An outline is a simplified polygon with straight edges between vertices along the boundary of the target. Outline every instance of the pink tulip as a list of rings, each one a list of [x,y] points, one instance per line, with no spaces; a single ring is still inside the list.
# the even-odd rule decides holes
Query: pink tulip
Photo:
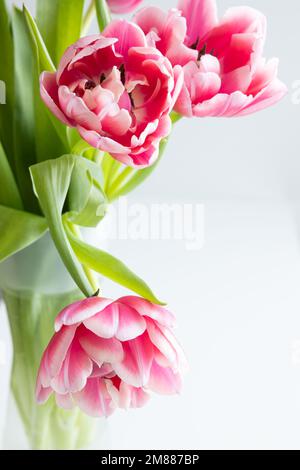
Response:
[[[181,387],[181,374],[186,365],[184,355],[172,332],[174,321],[173,315],[165,309],[138,297],[122,297],[116,301],[97,297],[81,300],[65,308],[58,316],[55,323],[55,333],[43,355],[38,375],[36,394],[38,403],[44,403],[54,392],[58,406],[68,409],[76,406],[89,415],[97,417],[109,415],[117,408],[141,407],[148,401],[150,391],[166,395],[178,393]]]
[[[188,117],[224,116],[228,117],[247,115],[274,104],[284,96],[287,90],[285,85],[277,79],[278,59],[273,59],[267,62],[262,56],[266,33],[266,19],[261,13],[251,8],[245,7],[230,8],[220,22],[217,18],[216,0],[179,0],[178,10],[172,10],[166,13],[155,7],[142,9],[134,19],[147,36],[149,44],[154,45],[169,58],[174,67],[178,64],[183,65],[185,79],[183,88],[174,108],[178,113]]]
[[[43,72],[40,81],[42,99],[55,116],[68,126],[76,127],[82,138],[94,147],[109,153],[116,159],[130,166],[144,167],[154,162],[158,155],[160,141],[170,133],[171,125],[169,114],[177,99],[183,84],[183,74],[180,66],[172,67],[169,61],[155,48],[148,47],[145,35],[137,25],[123,20],[119,20],[111,23],[102,34],[83,38],[66,50],[56,73]]]
[[[135,9],[136,9],[138,5],[143,1],[141,0],[107,0],[108,5],[111,11],[116,14],[124,14],[129,13]]]

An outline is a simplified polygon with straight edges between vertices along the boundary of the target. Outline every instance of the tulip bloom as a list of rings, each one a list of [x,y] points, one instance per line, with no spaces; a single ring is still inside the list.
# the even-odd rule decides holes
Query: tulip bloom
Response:
[[[119,161],[130,166],[145,167],[154,162],[158,156],[160,140],[170,134],[171,122],[169,115],[177,99],[183,85],[183,75],[181,67],[173,68],[169,61],[155,48],[148,47],[145,35],[137,25],[123,20],[111,22],[102,34],[83,38],[66,50],[56,73],[44,72],[41,76],[40,83],[42,99],[55,116],[68,126],[76,127],[81,137],[94,147],[106,152]]]
[[[148,401],[150,391],[165,394],[179,393],[181,386],[181,374],[186,365],[184,355],[172,332],[174,317],[170,312],[141,298],[132,296],[121,298],[117,301],[101,298],[90,298],[79,301],[65,308],[58,316],[55,323],[56,332],[44,353],[38,374],[36,394],[38,403],[44,403],[52,393],[55,393],[57,404],[66,409],[77,406],[90,416],[98,417],[110,415],[116,408],[141,407]]]
[[[129,13],[135,9],[136,9],[138,5],[143,1],[141,0],[107,0],[108,5],[111,11],[116,14],[124,14]]]
[[[183,88],[175,106],[177,112],[187,117],[196,116],[200,117],[213,116],[242,116],[258,111],[279,101],[286,92],[286,86],[277,78],[278,60],[274,59],[267,62],[262,56],[266,33],[266,18],[259,12],[249,7],[235,7],[228,10],[222,20],[218,21],[216,4],[215,0],[179,0],[178,9],[166,13],[155,7],[142,9],[134,19],[147,35],[148,41],[168,57],[174,66],[178,64],[183,65],[185,79]]]

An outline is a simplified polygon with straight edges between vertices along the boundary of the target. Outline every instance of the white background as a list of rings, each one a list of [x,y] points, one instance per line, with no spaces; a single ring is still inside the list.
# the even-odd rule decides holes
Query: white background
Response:
[[[165,157],[156,172],[148,182],[131,196],[131,201],[160,202],[202,202],[205,206],[205,246],[199,251],[187,251],[181,242],[126,241],[112,242],[111,251],[126,261],[149,282],[158,295],[167,300],[178,318],[178,334],[187,354],[191,369],[185,380],[185,386],[181,396],[169,398],[155,396],[143,410],[119,412],[109,419],[109,448],[115,449],[270,448],[300,448],[300,264],[299,241],[300,219],[300,161],[299,140],[300,106],[292,103],[291,93],[277,106],[250,117],[237,119],[182,120],[177,126]],[[280,60],[280,76],[292,91],[293,82],[300,79],[300,31],[299,26],[300,8],[298,0],[275,1],[267,0],[246,0],[247,4],[263,11],[268,19],[267,57],[278,56]],[[105,295],[122,295],[125,291],[106,282]],[[218,0],[221,14],[230,6],[239,5],[241,1]],[[169,8],[176,5],[170,0],[154,0],[146,2]],[[31,8],[33,2],[24,1]]]

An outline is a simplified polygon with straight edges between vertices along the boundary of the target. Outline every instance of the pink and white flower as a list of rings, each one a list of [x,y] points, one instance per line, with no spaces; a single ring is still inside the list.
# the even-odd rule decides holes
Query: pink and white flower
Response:
[[[153,163],[158,156],[160,140],[169,135],[171,128],[171,121],[169,115],[180,93],[183,83],[183,74],[180,65],[173,68],[169,61],[155,48],[149,47],[143,31],[135,24],[122,20],[111,22],[101,35],[96,35],[83,38],[66,50],[56,73],[43,72],[40,80],[41,96],[45,103],[55,116],[68,126],[77,128],[82,138],[92,146],[106,152],[119,161],[130,166],[145,167]]]
[[[36,397],[39,403],[44,403],[54,392],[58,406],[68,409],[77,406],[88,415],[96,417],[108,416],[117,408],[142,407],[148,400],[150,391],[166,395],[178,393],[181,389],[182,373],[186,366],[184,354],[173,334],[174,316],[167,310],[138,297],[122,297],[116,301],[97,297],[81,300],[65,308],[58,316],[55,322],[55,333],[43,355],[37,379]]]
[[[179,64],[183,66],[185,79],[183,88],[174,108],[177,112],[187,117],[196,116],[200,117],[213,116],[243,116],[260,110],[274,104],[284,96],[287,90],[285,85],[277,78],[278,59],[267,60],[262,56],[266,35],[266,18],[258,11],[248,7],[233,7],[228,10],[222,20],[218,20],[215,0],[179,0],[178,10],[172,10],[166,13],[156,7],[144,8],[135,16],[135,20],[147,36],[148,43],[157,47],[175,66]]]
[[[112,13],[119,14],[125,14],[130,12],[137,8],[141,3],[144,0],[107,0],[108,5]]]

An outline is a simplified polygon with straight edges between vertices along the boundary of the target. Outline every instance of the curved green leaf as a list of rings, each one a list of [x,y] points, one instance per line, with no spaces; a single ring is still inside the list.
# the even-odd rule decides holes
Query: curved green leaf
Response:
[[[48,223],[51,234],[57,249],[64,263],[77,285],[87,297],[91,296],[95,293],[87,279],[85,272],[74,253],[66,235],[62,221],[62,213],[71,181],[72,175],[77,157],[70,155],[66,155],[56,159],[40,163],[31,167],[30,170],[35,192]]]
[[[14,7],[12,17],[12,25],[14,42],[15,76],[15,96],[14,119],[14,165],[17,182],[25,208],[30,212],[39,212],[38,204],[33,192],[28,167],[36,162],[36,136],[34,103],[35,101],[34,91],[35,75],[35,60],[31,49],[31,45],[27,27],[23,16],[23,12]]]
[[[32,244],[33,243],[44,235],[48,229],[47,223],[45,219],[36,215],[3,206],[0,206],[0,262],[4,261],[4,260]]]
[[[0,204],[16,209],[22,209],[23,207],[21,198],[11,169],[3,149],[1,143],[0,144],[0,197]]]
[[[33,83],[34,89],[34,93],[36,137],[36,149],[38,162],[58,157],[68,151],[68,144],[66,132],[66,126],[61,123],[48,109],[43,102],[40,96],[40,89],[39,78],[42,71],[50,71],[54,72],[55,68],[36,24],[30,13],[24,5],[23,9],[24,19],[31,41],[32,54],[35,59],[34,66],[34,79]]]
[[[5,104],[0,104],[0,139],[10,163],[13,163],[13,120],[14,98],[14,60],[13,43],[11,31],[11,24],[9,15],[6,6],[5,0],[0,0],[0,45],[1,43],[0,52],[0,80],[3,82],[2,87],[5,91]]]
[[[107,200],[102,188],[102,174],[99,167],[94,163],[84,158],[78,156],[73,170],[68,199],[71,212],[68,215],[69,220],[78,225],[86,227],[96,227],[103,218],[106,212]]]
[[[35,22],[30,13],[27,9],[25,5],[23,5],[23,10],[26,22],[29,29],[32,35],[36,42],[39,59],[40,68],[40,72],[44,71],[55,72],[56,70],[49,53],[44,42],[40,32]]]

